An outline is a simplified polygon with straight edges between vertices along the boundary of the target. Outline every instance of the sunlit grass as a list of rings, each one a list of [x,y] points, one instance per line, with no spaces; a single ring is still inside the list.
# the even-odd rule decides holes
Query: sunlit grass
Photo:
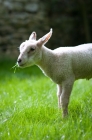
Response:
[[[57,107],[56,86],[51,80],[44,76],[38,68],[34,67],[23,69],[17,70],[15,74],[13,69],[11,69],[14,64],[14,62],[10,61],[1,61],[0,64],[0,139],[3,140],[91,140],[92,138],[92,80],[88,81],[84,80],[80,80],[75,82],[73,90],[71,95],[69,107],[69,115],[66,119],[62,119],[61,114]]]

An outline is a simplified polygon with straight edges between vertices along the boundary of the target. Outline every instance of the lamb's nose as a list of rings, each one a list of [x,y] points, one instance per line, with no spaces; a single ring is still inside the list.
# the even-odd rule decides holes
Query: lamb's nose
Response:
[[[23,61],[20,59],[18,59],[17,62],[20,63]]]

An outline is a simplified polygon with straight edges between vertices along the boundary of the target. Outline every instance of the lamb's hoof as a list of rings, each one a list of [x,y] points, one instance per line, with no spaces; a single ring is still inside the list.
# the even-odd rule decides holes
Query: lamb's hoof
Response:
[[[64,112],[62,115],[63,118],[67,118],[68,116],[68,112]]]

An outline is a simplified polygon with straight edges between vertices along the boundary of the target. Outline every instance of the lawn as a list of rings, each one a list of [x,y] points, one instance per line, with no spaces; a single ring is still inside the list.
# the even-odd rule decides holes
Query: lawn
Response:
[[[13,69],[11,69],[15,62],[16,61],[12,61],[5,59],[7,60],[0,60],[0,140],[91,140],[92,138],[92,79],[88,81],[86,80],[79,80],[75,82],[71,96],[70,100],[69,109],[69,116],[63,120],[61,116],[62,115],[61,111],[58,110],[57,103],[56,90],[56,86],[49,78],[45,77],[42,73],[36,66],[24,69],[18,69],[15,74]]]

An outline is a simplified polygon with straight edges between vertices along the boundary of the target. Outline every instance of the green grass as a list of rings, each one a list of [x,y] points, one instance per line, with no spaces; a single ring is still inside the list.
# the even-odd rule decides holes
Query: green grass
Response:
[[[43,75],[41,71],[36,67],[32,67],[24,69],[17,70],[15,74],[13,69],[11,69],[14,64],[14,61],[4,60],[6,61],[0,61],[0,140],[91,140],[92,138],[92,80],[88,81],[84,80],[79,80],[75,82],[73,90],[71,96],[69,107],[69,115],[66,119],[62,119],[61,115],[63,114],[58,110],[57,105],[56,89],[56,85],[48,78],[44,76]]]

